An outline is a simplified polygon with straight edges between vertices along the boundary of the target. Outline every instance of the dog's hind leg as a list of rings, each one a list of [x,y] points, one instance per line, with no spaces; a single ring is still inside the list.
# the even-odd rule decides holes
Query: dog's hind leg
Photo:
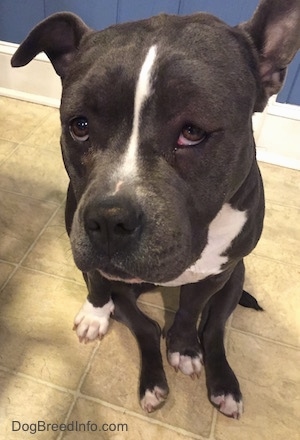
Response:
[[[222,413],[230,417],[239,418],[243,411],[242,397],[238,381],[226,358],[224,343],[224,332],[226,321],[237,305],[243,292],[244,272],[244,266],[243,261],[240,261],[232,273],[230,278],[223,287],[223,288],[210,298],[203,311],[199,328],[199,337],[203,352],[203,358],[205,367],[208,396],[212,404],[218,408]]]
[[[159,325],[154,321],[145,315],[137,306],[136,301],[138,295],[131,291],[121,291],[117,293],[111,293],[115,308],[113,318],[126,325],[136,337],[139,347],[141,355],[141,365],[139,394],[141,407],[149,413],[162,406],[167,397],[169,390],[162,362],[162,358],[160,348],[160,343],[161,331]]]

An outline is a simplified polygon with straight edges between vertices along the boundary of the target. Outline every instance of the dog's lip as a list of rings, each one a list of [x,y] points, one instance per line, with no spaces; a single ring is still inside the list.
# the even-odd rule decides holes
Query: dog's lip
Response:
[[[138,278],[130,278],[130,276],[126,277],[121,277],[114,275],[112,275],[100,269],[98,269],[98,272],[105,278],[111,281],[115,281],[124,282],[130,284],[140,284],[144,282],[144,281]]]

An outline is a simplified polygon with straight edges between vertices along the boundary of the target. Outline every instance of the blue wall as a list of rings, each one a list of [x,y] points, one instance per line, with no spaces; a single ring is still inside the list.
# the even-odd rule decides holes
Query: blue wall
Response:
[[[55,12],[67,10],[77,14],[90,26],[96,29],[102,29],[112,24],[132,20],[136,20],[163,12],[175,14],[188,14],[200,11],[205,11],[215,14],[228,23],[233,25],[250,17],[256,6],[258,0],[0,0],[0,39],[19,43],[26,36],[28,32],[34,25],[47,16]]]
[[[90,26],[95,29],[102,29],[112,24],[144,18],[163,12],[178,14],[189,14],[194,12],[203,11],[213,13],[231,25],[247,20],[252,14],[259,0],[0,0],[0,40],[20,43],[32,28],[40,21],[52,13],[60,11],[71,11],[77,14]],[[300,53],[290,67],[285,86],[279,95],[277,101],[300,105]]]

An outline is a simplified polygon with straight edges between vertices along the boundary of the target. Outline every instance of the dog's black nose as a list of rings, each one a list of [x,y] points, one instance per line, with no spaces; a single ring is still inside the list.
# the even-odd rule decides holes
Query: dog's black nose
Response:
[[[91,242],[95,245],[103,252],[110,256],[132,243],[139,238],[142,229],[143,217],[141,210],[138,204],[126,198],[118,199],[111,197],[97,203],[93,203],[87,206],[84,215],[84,224],[86,232],[90,238]]]

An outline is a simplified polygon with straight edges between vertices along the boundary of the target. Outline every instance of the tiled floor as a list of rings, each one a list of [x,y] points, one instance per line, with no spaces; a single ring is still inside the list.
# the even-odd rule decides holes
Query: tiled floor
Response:
[[[139,360],[136,343],[128,329],[113,321],[109,333],[101,343],[80,345],[72,329],[73,317],[85,298],[86,292],[80,273],[75,269],[63,222],[63,208],[67,179],[60,156],[58,110],[0,97],[0,327],[0,439],[80,439],[146,440],[150,439],[271,440],[295,440],[300,438],[300,196],[300,172],[261,163],[266,188],[267,210],[264,234],[257,248],[247,260],[247,286],[267,311],[260,313],[238,307],[229,322],[227,336],[228,357],[240,381],[244,396],[245,412],[240,421],[225,418],[212,408],[206,397],[204,375],[196,382],[173,372],[166,362],[165,368],[171,391],[169,398],[163,409],[149,416],[144,414],[138,404],[137,395]],[[176,290],[164,291],[164,304],[159,292],[143,296],[142,307],[162,324],[174,314],[177,298]],[[68,431],[40,431],[33,434],[37,421],[52,424],[68,424]],[[88,425],[89,421],[95,424],[112,424],[110,432],[94,432],[95,425]],[[72,431],[76,423],[85,423],[86,431]],[[128,431],[117,430],[116,424],[127,424]],[[163,354],[166,345],[162,340]]]

